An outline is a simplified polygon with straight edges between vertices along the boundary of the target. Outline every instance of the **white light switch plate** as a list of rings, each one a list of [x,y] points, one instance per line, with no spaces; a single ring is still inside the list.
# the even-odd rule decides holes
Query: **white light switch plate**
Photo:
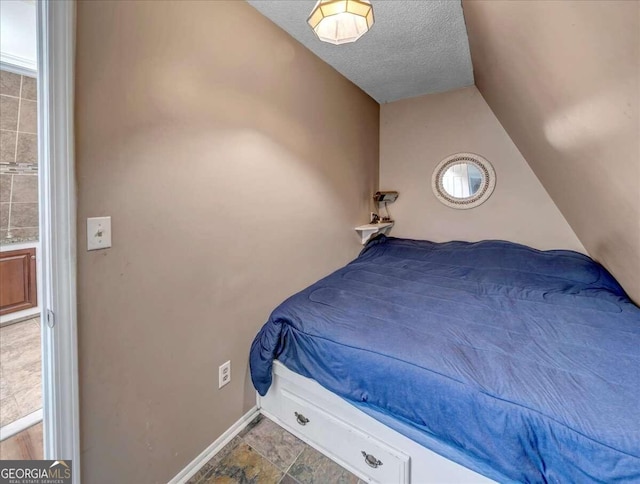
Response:
[[[111,217],[96,217],[87,219],[87,233],[88,251],[107,248],[111,247]]]

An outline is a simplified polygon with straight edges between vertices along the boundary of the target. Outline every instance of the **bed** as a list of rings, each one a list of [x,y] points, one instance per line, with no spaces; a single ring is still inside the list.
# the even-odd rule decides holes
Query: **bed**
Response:
[[[610,273],[588,257],[572,251],[542,251],[504,241],[434,243],[381,236],[369,242],[356,260],[293,296],[276,308],[253,342],[250,359],[252,381],[261,397],[273,393],[274,359],[298,377],[315,381],[319,387],[412,442],[479,474],[501,482],[640,482],[640,309],[632,303]],[[418,465],[400,451],[401,482],[422,482],[410,469]],[[314,398],[291,394],[284,388],[285,398],[297,404],[312,403]],[[362,450],[363,458],[369,468],[382,461]],[[332,414],[317,405],[314,411],[330,419]],[[307,417],[292,411],[301,427]],[[367,479],[376,480],[375,474],[366,474]]]

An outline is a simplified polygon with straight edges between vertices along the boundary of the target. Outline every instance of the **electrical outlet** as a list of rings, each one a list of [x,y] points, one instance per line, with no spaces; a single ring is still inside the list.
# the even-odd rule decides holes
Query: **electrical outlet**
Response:
[[[221,388],[227,384],[231,381],[231,364],[230,360],[219,366],[219,388]]]

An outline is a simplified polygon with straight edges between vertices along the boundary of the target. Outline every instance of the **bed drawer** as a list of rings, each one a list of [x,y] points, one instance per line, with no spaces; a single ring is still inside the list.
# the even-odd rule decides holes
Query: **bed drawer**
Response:
[[[281,418],[291,427],[296,429],[308,439],[323,448],[337,459],[348,463],[360,473],[368,477],[372,482],[389,483],[407,483],[409,478],[409,457],[379,441],[341,420],[329,414],[313,403],[283,388],[282,395]]]

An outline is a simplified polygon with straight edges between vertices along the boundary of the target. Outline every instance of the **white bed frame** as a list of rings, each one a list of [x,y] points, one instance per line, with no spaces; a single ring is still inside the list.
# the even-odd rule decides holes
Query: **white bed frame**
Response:
[[[321,386],[316,382],[291,371],[278,361],[274,361],[272,386],[266,396],[258,398],[258,406],[261,412],[305,442],[323,453],[365,481],[387,484],[395,483],[402,484],[453,483],[478,484],[495,482],[429,450],[374,419]]]

